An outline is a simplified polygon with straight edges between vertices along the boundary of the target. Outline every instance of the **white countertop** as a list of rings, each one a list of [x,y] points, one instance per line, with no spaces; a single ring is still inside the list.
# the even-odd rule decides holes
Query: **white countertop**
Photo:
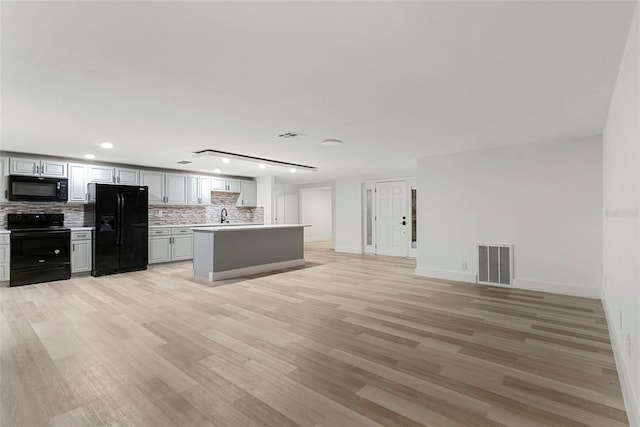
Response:
[[[0,234],[10,234],[11,231],[6,229],[0,229]]]
[[[272,229],[287,228],[310,227],[310,224],[274,224],[266,225],[242,225],[231,227],[220,226],[208,227],[203,227],[191,228],[195,232],[208,232],[231,231],[254,230]]]
[[[150,225],[149,228],[166,228],[187,227],[191,228],[198,227],[230,227],[247,226],[264,225],[261,223],[240,223],[234,222],[236,223],[223,223],[225,224],[217,223],[190,224],[178,224],[156,225]]]

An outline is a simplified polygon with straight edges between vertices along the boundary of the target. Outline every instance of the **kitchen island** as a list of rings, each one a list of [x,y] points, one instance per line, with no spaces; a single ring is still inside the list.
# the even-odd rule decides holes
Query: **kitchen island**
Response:
[[[310,226],[305,224],[280,224],[276,225],[255,225],[226,227],[222,226],[193,228],[194,242],[193,267],[195,276],[211,281],[231,278],[304,265],[304,227]]]

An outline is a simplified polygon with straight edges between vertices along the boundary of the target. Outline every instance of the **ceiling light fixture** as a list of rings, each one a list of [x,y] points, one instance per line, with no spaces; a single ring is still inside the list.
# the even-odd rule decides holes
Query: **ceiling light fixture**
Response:
[[[296,173],[296,169],[294,168],[292,168],[288,171],[291,173]]]
[[[321,144],[327,146],[334,146],[341,145],[343,141],[339,139],[324,139]]]
[[[87,159],[95,159],[95,155],[91,154],[86,154],[83,156]]]
[[[215,169],[213,169],[213,173],[217,174],[221,173],[221,170],[217,168]]]
[[[260,169],[264,169],[266,168],[266,164],[262,163],[260,163],[259,166]]]
[[[111,149],[115,146],[112,143],[108,142],[103,142],[99,145],[103,148],[106,149]]]
[[[222,162],[226,164],[230,163],[230,159],[228,158],[222,158]]]

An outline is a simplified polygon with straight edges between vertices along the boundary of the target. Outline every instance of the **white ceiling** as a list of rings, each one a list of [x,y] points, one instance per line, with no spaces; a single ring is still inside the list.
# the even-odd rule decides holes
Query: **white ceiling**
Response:
[[[100,160],[180,169],[179,160],[192,160],[191,152],[208,148],[318,167],[317,174],[291,174],[287,178],[299,182],[321,181],[350,176],[412,175],[417,156],[601,134],[635,2],[541,2],[537,1],[373,2],[1,2],[1,66],[2,150],[79,157],[90,152]],[[342,138],[344,145],[330,147],[319,145],[324,138]],[[284,141],[275,136],[290,130],[305,136]],[[101,141],[111,141],[116,147],[108,152],[97,147]],[[183,168],[211,171],[194,163]]]

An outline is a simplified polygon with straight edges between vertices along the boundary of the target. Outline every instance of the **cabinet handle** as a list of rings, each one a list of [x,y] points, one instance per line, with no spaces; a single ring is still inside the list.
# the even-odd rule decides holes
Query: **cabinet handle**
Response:
[[[75,244],[72,244],[72,251],[76,252],[75,251]]]
[[[119,175],[116,179],[117,183],[120,183],[120,178]]]

